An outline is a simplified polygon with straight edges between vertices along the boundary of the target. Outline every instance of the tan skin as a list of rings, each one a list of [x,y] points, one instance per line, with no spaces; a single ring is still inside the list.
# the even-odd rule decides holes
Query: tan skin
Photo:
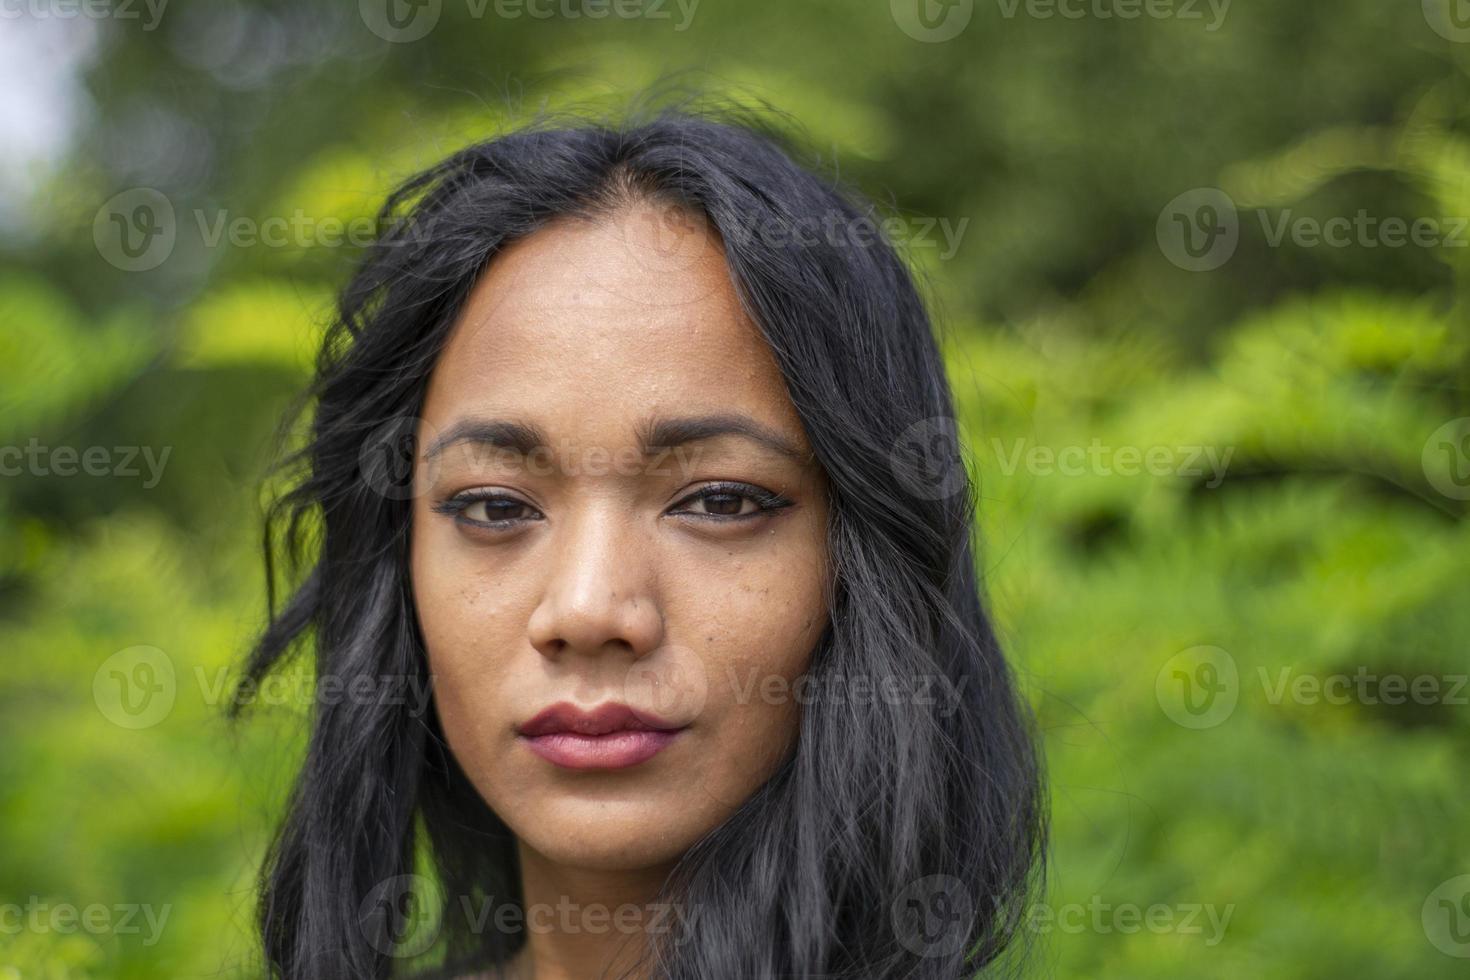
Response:
[[[440,717],[451,749],[479,792],[518,837],[526,907],[571,907],[570,914],[546,911],[509,973],[538,980],[585,980],[630,964],[664,914],[648,909],[676,859],[748,799],[793,749],[801,704],[778,693],[801,675],[828,620],[827,486],[768,345],[740,307],[717,238],[695,224],[685,225],[670,248],[666,207],[633,201],[608,217],[560,219],[502,251],[478,282],[430,379],[419,427],[421,455],[413,503],[411,575]],[[544,707],[563,700],[588,708],[614,700],[687,725],[658,755],[625,768],[591,771],[562,768],[528,751],[516,729]],[[545,449],[526,453],[488,446],[465,421],[515,422],[543,438]],[[716,419],[688,442],[643,444],[656,422]]]

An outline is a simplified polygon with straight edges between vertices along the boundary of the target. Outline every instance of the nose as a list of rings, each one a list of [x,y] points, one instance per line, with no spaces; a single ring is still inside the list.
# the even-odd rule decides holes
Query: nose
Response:
[[[650,549],[629,521],[609,508],[588,508],[582,515],[568,515],[548,546],[549,567],[541,600],[533,612],[528,625],[530,643],[544,656],[552,658],[569,653],[595,656],[618,649],[640,658],[660,647],[664,636],[663,614],[655,596],[655,576]]]

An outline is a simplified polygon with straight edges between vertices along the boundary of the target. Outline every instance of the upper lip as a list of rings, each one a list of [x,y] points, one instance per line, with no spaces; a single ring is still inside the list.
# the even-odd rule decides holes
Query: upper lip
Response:
[[[567,702],[559,702],[542,710],[519,727],[519,734],[530,737],[561,733],[571,733],[587,735],[600,735],[627,730],[673,731],[686,726],[671,723],[649,712],[636,709],[622,703],[608,702],[589,709]]]

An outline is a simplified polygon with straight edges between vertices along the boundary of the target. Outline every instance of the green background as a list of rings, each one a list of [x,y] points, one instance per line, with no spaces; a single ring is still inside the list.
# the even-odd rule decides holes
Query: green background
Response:
[[[69,153],[42,169],[0,255],[0,446],[166,450],[163,476],[59,474],[30,465],[0,480],[0,907],[146,905],[169,916],[156,943],[143,931],[0,927],[0,978],[253,976],[252,877],[301,747],[302,687],[281,688],[241,727],[224,721],[219,691],[263,618],[259,504],[275,426],[306,374],[329,301],[355,256],[322,221],[364,221],[396,179],[545,108],[615,114],[654,82],[784,111],[818,165],[837,170],[907,221],[903,245],[941,318],[971,466],[979,479],[983,567],[1002,634],[1041,722],[1051,771],[1054,852],[1030,976],[1134,978],[1451,978],[1470,971],[1470,795],[1464,786],[1470,731],[1470,523],[1470,356],[1462,290],[1470,263],[1470,13],[1459,0],[1177,4],[711,0],[598,18],[593,5],[426,3],[423,38],[385,40],[374,3],[171,3],[151,25],[147,7],[63,25],[85,50],[75,79],[85,102]],[[173,211],[174,247],[152,268],[129,272],[108,232],[116,194],[160,193]],[[114,670],[144,682],[149,668],[172,702],[135,717],[118,704]],[[305,231],[267,242],[210,234],[221,218],[247,229],[294,219]],[[1192,270],[1182,231],[1235,227],[1200,258],[1215,268]],[[1426,219],[1429,240],[1389,242],[1386,219]],[[1312,224],[1362,215],[1374,224],[1314,243]],[[1386,677],[1432,679],[1397,705]],[[1199,208],[1201,187],[1225,194],[1225,207]],[[952,255],[938,229],[961,230]]]

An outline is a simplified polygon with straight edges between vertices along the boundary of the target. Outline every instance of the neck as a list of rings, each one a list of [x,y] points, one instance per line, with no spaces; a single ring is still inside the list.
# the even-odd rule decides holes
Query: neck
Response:
[[[527,943],[516,956],[512,973],[516,980],[583,980],[622,977],[646,950],[655,932],[668,927],[667,917],[656,906],[658,892],[673,865],[630,871],[609,871],[559,866],[521,844],[519,848]]]

